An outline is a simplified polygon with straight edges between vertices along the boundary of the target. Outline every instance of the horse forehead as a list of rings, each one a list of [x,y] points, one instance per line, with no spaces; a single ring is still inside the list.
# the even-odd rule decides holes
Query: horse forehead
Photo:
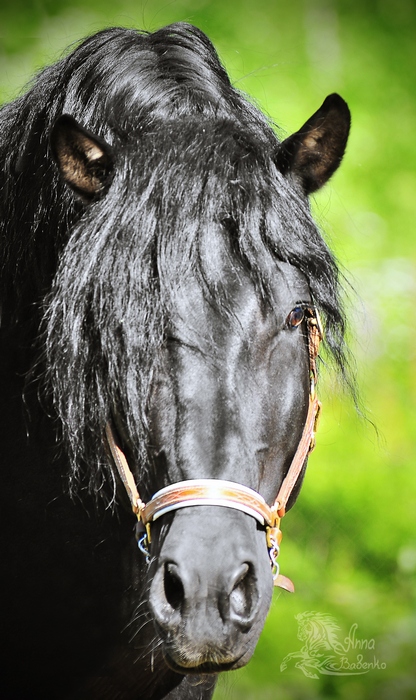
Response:
[[[310,301],[310,292],[306,278],[299,270],[289,263],[280,262],[273,265],[273,270],[267,270],[267,284],[270,302],[266,304],[258,285],[251,278],[250,274],[235,264],[224,264],[222,275],[215,280],[214,288],[209,289],[195,277],[184,278],[175,293],[170,316],[170,326],[179,333],[196,331],[211,334],[217,330],[221,338],[232,333],[239,335],[254,334],[273,330],[276,326],[280,326],[295,303],[302,301]]]

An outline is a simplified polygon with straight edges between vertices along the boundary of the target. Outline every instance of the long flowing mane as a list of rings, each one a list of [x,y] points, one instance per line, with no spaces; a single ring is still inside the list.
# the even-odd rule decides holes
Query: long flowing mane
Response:
[[[267,304],[275,261],[289,261],[306,275],[314,302],[325,318],[327,348],[342,374],[346,376],[345,321],[341,303],[338,267],[310,215],[307,199],[279,171],[273,159],[279,143],[271,124],[240,92],[233,88],[209,40],[194,27],[178,23],[152,34],[119,28],[105,30],[83,42],[72,54],[40,73],[27,93],[0,111],[0,155],[4,167],[0,175],[0,241],[5,254],[1,264],[2,323],[32,343],[43,314],[49,386],[53,386],[56,407],[70,451],[74,485],[87,462],[90,488],[98,492],[106,475],[102,435],[103,426],[116,408],[138,453],[132,456],[136,464],[146,464],[146,407],[154,364],[163,343],[172,294],[184,274],[193,273],[203,291],[216,305],[225,303],[220,287],[210,283],[209,261],[203,253],[207,229],[228,238],[233,253],[250,274]],[[64,186],[50,156],[49,134],[57,117],[66,112],[111,144],[120,176],[111,186],[110,196],[94,201],[86,210]]]

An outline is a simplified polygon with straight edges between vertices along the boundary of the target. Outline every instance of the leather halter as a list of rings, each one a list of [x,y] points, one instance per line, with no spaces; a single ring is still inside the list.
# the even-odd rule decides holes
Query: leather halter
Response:
[[[279,568],[276,561],[282,536],[280,529],[280,519],[284,516],[287,503],[301,473],[305,460],[315,446],[315,435],[321,406],[316,394],[317,373],[316,360],[323,335],[321,322],[317,310],[307,309],[309,314],[306,318],[308,338],[310,379],[309,407],[302,435],[291,464],[272,506],[268,505],[262,496],[252,489],[234,482],[217,479],[196,479],[175,483],[159,490],[146,505],[141,499],[134,478],[124,453],[118,444],[110,424],[106,425],[106,438],[115,464],[128,494],[133,510],[139,522],[145,529],[145,533],[139,542],[140,549],[148,556],[147,547],[151,540],[150,523],[168,512],[195,505],[214,505],[227,507],[239,510],[253,517],[265,527],[267,544],[274,573],[274,584],[293,592],[294,588],[293,583],[286,577],[279,574]]]

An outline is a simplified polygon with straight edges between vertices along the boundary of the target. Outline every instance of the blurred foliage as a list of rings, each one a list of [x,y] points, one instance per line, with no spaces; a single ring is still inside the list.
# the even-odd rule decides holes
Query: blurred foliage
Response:
[[[361,419],[330,373],[324,373],[320,390],[325,406],[317,443],[296,508],[285,518],[281,570],[296,581],[296,595],[276,592],[270,614],[253,660],[245,669],[223,676],[215,695],[216,700],[250,699],[311,700],[326,698],[349,700],[413,700],[416,696],[416,586],[416,523],[414,462],[416,397],[416,337],[414,317],[416,290],[416,253],[414,226],[416,211],[416,89],[416,3],[412,0],[290,0],[226,0],[88,0],[2,0],[0,7],[0,98],[3,102],[16,96],[36,69],[58,58],[68,45],[101,28],[115,24],[152,29],[182,19],[196,24],[211,37],[236,86],[246,92],[279,124],[281,135],[296,130],[332,91],[340,92],[348,102],[354,117],[349,147],[340,171],[313,202],[316,217],[346,271],[352,347],[356,357],[357,375],[367,418]],[[341,643],[355,624],[357,637],[374,642],[375,650],[362,652],[366,660],[375,657],[386,667],[369,669],[364,675],[321,675],[310,679],[291,661],[283,672],[279,668],[285,656],[302,648],[296,616],[309,610],[333,616]]]

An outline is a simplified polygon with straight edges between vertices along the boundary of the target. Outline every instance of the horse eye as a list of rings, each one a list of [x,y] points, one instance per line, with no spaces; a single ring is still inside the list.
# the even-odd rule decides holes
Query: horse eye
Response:
[[[288,328],[295,328],[301,324],[304,319],[305,315],[304,311],[302,307],[295,307],[289,314],[286,320],[286,324]]]

